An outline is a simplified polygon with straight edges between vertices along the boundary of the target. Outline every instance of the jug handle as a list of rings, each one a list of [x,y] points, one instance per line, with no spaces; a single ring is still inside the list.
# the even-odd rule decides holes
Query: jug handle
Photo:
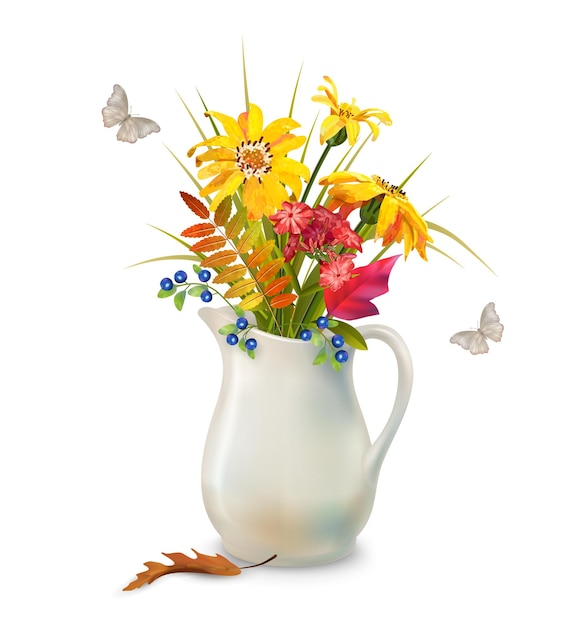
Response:
[[[375,488],[383,461],[402,420],[408,404],[411,393],[413,380],[413,370],[411,357],[406,344],[400,335],[394,330],[384,325],[372,324],[359,329],[365,339],[377,339],[387,344],[396,355],[398,379],[395,401],[389,418],[381,433],[367,450],[364,456],[363,463],[365,477],[370,486]]]

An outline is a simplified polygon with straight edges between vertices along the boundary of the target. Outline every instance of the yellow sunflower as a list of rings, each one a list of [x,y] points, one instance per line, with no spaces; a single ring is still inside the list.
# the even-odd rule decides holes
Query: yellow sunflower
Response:
[[[263,128],[263,114],[258,106],[250,103],[250,110],[239,115],[238,120],[217,112],[209,111],[205,114],[215,118],[223,125],[226,135],[220,135],[194,145],[187,154],[190,158],[200,146],[213,146],[196,157],[196,166],[200,167],[205,162],[212,162],[199,170],[197,178],[204,179],[215,176],[199,193],[203,197],[216,192],[209,210],[214,211],[225,197],[232,196],[243,182],[243,202],[247,210],[248,220],[259,220],[263,214],[269,215],[281,208],[282,202],[290,200],[286,185],[297,199],[301,195],[302,179],[309,180],[310,170],[303,164],[284,155],[304,144],[306,137],[293,135],[288,131],[301,126],[291,118],[281,118]]]
[[[373,108],[360,110],[353,98],[351,103],[339,103],[337,89],[333,81],[326,75],[324,79],[330,86],[319,86],[318,91],[324,91],[326,95],[317,95],[312,97],[313,101],[327,105],[330,109],[330,114],[322,123],[320,131],[320,140],[321,144],[337,134],[341,129],[346,128],[349,145],[355,145],[360,131],[359,122],[367,122],[373,134],[373,141],[379,136],[379,126],[368,118],[374,117],[386,125],[391,125],[392,121],[388,113],[382,110]]]
[[[404,241],[404,259],[408,256],[409,252],[416,249],[421,257],[426,260],[426,244],[433,241],[429,234],[426,222],[409,201],[405,193],[376,175],[369,177],[362,174],[350,172],[336,172],[318,181],[323,185],[333,185],[328,192],[333,199],[335,206],[364,202],[381,195],[383,196],[379,212],[375,235],[376,239],[382,238],[382,244],[386,246],[394,242]]]

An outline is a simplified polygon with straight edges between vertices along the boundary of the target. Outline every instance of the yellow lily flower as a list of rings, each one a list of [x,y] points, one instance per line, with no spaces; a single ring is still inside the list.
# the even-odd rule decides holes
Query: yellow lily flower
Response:
[[[362,174],[350,172],[336,172],[318,181],[323,185],[333,185],[328,192],[334,200],[334,205],[350,204],[367,201],[378,196],[383,196],[379,212],[375,236],[376,240],[381,238],[384,246],[404,240],[404,259],[415,248],[421,257],[426,260],[426,244],[433,241],[429,234],[426,222],[409,201],[405,193],[376,175],[369,177]]]
[[[320,140],[321,144],[337,134],[341,129],[346,128],[348,140],[351,146],[356,143],[360,130],[359,122],[367,122],[373,134],[373,141],[379,136],[379,126],[368,118],[374,117],[386,125],[391,125],[392,121],[388,113],[382,110],[373,108],[360,110],[353,98],[351,103],[339,103],[337,89],[333,81],[328,76],[324,76],[324,80],[330,85],[317,87],[319,91],[324,91],[326,95],[313,95],[312,100],[330,107],[330,114],[322,123],[320,131]]]
[[[197,144],[188,151],[188,157],[192,156],[198,148],[205,146],[211,148],[196,157],[196,166],[200,168],[197,178],[204,179],[214,177],[199,193],[203,197],[216,192],[209,210],[214,211],[225,197],[231,197],[243,183],[243,200],[249,220],[259,220],[263,214],[269,215],[282,208],[282,202],[291,200],[286,185],[297,199],[301,195],[302,177],[306,182],[310,176],[309,168],[301,163],[284,155],[304,144],[306,137],[293,135],[288,131],[301,126],[291,118],[281,118],[263,128],[263,114],[258,106],[250,103],[250,111],[239,115],[238,120],[218,112],[208,111],[205,115],[216,118],[223,126],[227,135],[219,135]],[[206,161],[211,163],[201,167]]]

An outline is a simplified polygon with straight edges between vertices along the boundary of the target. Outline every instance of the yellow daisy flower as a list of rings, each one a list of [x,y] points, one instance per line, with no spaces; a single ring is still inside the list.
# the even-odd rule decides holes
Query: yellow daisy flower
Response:
[[[289,152],[303,145],[305,137],[293,135],[288,131],[301,126],[291,118],[281,118],[263,128],[263,114],[258,106],[250,103],[250,111],[239,115],[238,120],[217,112],[209,111],[205,114],[215,118],[223,125],[226,135],[215,136],[192,147],[187,154],[190,158],[199,147],[210,146],[208,150],[196,157],[196,166],[200,167],[203,163],[210,162],[199,170],[197,178],[204,179],[214,177],[199,193],[203,197],[216,192],[209,210],[214,211],[225,197],[231,197],[243,183],[243,202],[247,210],[248,220],[259,220],[263,214],[269,215],[282,208],[282,202],[290,200],[286,185],[297,199],[301,195],[302,179],[308,181],[310,174],[308,167],[286,156]]]
[[[339,103],[337,89],[333,81],[327,75],[323,78],[330,86],[320,86],[318,91],[324,91],[326,95],[314,95],[311,100],[330,106],[330,115],[323,121],[320,131],[320,140],[321,144],[337,134],[341,129],[346,128],[349,145],[355,145],[360,131],[359,122],[367,122],[373,134],[373,141],[379,136],[379,126],[368,118],[374,117],[387,125],[391,125],[392,121],[388,113],[382,110],[373,108],[360,110],[353,98],[351,103]]]
[[[416,249],[421,257],[426,260],[426,244],[433,241],[429,234],[426,222],[409,201],[405,193],[376,175],[369,177],[362,174],[350,172],[336,172],[318,181],[323,185],[333,185],[328,192],[334,200],[334,205],[349,204],[367,201],[378,196],[383,196],[379,212],[375,235],[376,239],[382,238],[382,244],[386,246],[394,242],[404,241],[404,259],[408,256],[409,252]]]

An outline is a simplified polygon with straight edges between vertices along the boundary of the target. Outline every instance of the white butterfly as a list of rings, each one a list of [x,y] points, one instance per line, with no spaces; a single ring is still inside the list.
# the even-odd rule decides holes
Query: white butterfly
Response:
[[[153,132],[159,132],[160,128],[158,124],[152,120],[143,117],[133,116],[129,113],[128,99],[125,91],[120,85],[115,84],[113,88],[113,93],[107,102],[107,106],[102,111],[104,126],[109,128],[119,124],[120,128],[117,133],[117,140],[131,143],[135,143],[138,138],[143,138]]]
[[[500,342],[501,340],[504,327],[500,322],[500,318],[496,312],[494,303],[490,302],[483,309],[478,330],[472,330],[462,331],[455,334],[450,338],[450,342],[460,345],[464,349],[470,351],[473,355],[486,353],[490,350],[486,339],[490,339],[495,342]]]

